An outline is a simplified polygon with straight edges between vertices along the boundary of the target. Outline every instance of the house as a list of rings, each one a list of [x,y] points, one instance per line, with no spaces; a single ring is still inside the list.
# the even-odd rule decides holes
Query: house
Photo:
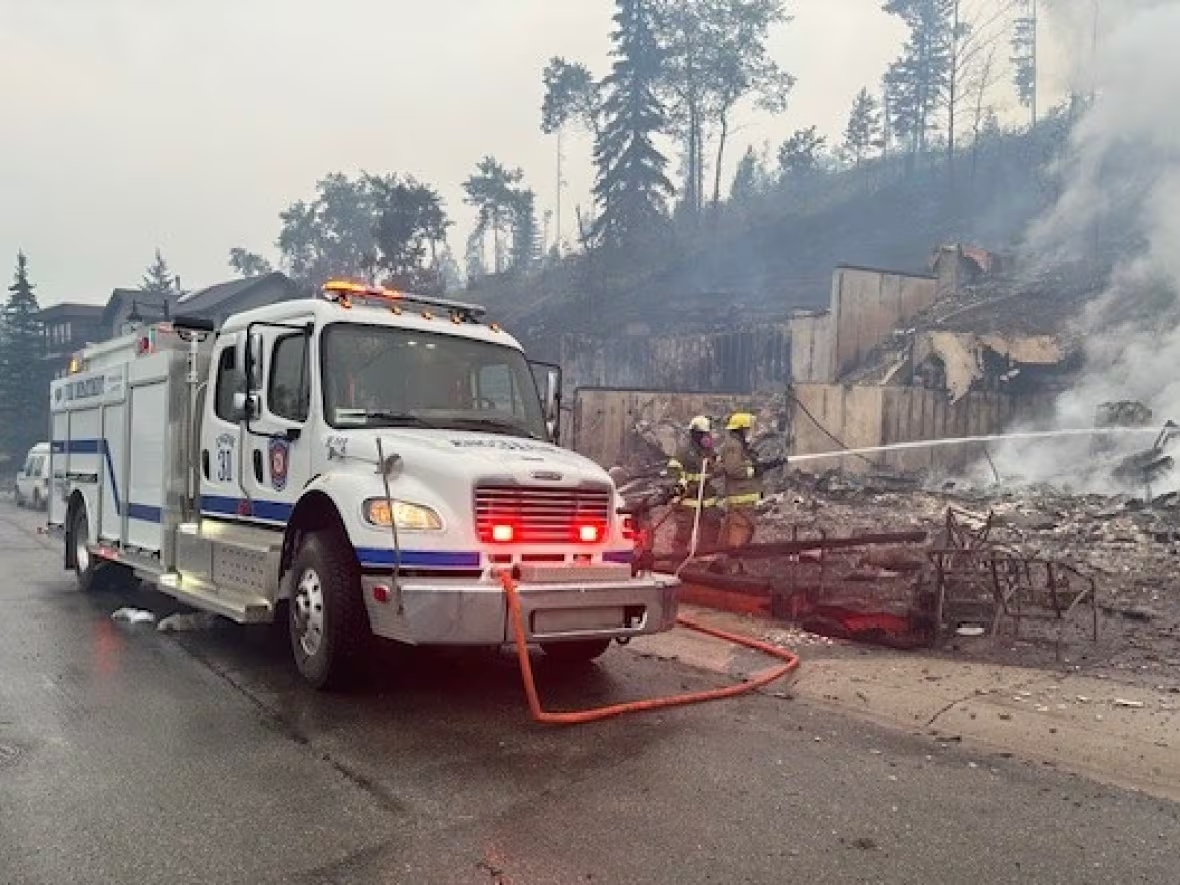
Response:
[[[173,316],[197,317],[211,320],[217,328],[232,314],[274,303],[306,297],[308,293],[303,290],[291,279],[281,272],[273,272],[259,276],[230,281],[182,295],[172,307]]]
[[[105,340],[123,334],[130,327],[143,323],[155,323],[171,318],[176,298],[137,289],[118,288],[114,290],[103,311],[101,320],[105,333],[100,340]]]
[[[104,340],[108,337],[107,328],[103,320],[104,310],[103,306],[75,303],[60,303],[43,309],[38,313],[37,318],[42,327],[45,344],[45,360],[51,365],[51,377],[62,377],[67,371],[71,354],[88,344]]]
[[[101,324],[105,333],[97,340],[104,340],[123,334],[130,328],[142,323],[156,323],[183,316],[211,319],[217,327],[231,314],[261,306],[305,296],[295,282],[279,271],[259,276],[229,281],[177,296],[166,296],[135,289],[115,288],[102,313]]]

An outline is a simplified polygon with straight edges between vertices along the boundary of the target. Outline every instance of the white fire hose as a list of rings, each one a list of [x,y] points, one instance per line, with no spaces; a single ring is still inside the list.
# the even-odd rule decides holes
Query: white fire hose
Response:
[[[709,475],[710,458],[702,459],[702,463],[697,495],[697,499],[688,554],[676,571],[677,578],[684,566],[695,557],[699,541],[700,523],[702,518],[704,494]]]

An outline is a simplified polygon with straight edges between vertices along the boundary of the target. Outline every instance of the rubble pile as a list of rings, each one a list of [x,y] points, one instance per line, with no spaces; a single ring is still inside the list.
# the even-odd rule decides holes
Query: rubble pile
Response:
[[[901,476],[839,474],[835,472],[816,476],[793,472],[763,504],[758,541],[786,540],[797,526],[841,536],[887,531],[925,530],[934,538],[942,529],[949,506],[992,517],[991,539],[1026,556],[1065,561],[1096,580],[1102,621],[1099,644],[1087,648],[1083,642],[1071,644],[1073,667],[1102,668],[1145,675],[1166,673],[1180,681],[1180,494],[1168,494],[1149,503],[1132,496],[1071,495],[1050,487],[1020,490],[927,488],[918,480]],[[991,649],[1009,662],[1036,663],[1036,634],[1032,631],[1027,640]]]

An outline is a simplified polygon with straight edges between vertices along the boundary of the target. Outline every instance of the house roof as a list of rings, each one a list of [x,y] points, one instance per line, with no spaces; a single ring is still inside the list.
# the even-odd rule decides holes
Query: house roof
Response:
[[[936,280],[937,278],[930,274],[909,271],[842,263],[836,266],[836,270],[847,270],[918,279],[931,280]]]
[[[91,319],[98,321],[102,316],[105,310],[104,306],[89,304],[63,302],[42,308],[38,315],[41,320],[53,320],[59,318],[66,318]]]
[[[133,302],[139,313],[147,319],[156,319],[164,317],[171,305],[164,296],[138,289],[117,288],[113,291],[109,300],[102,313],[102,323],[109,325],[113,324],[115,318],[123,307]]]
[[[225,282],[183,295],[174,308],[178,314],[199,316],[204,315],[258,287],[272,285],[294,290],[295,283],[284,274],[277,271],[259,276]]]

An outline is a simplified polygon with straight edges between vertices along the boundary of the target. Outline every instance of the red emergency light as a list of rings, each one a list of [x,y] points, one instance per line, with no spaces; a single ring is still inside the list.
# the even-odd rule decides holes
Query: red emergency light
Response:
[[[491,530],[491,537],[493,541],[501,543],[507,543],[513,541],[515,534],[514,527],[510,524],[494,524]]]
[[[578,540],[584,543],[594,543],[600,540],[601,531],[598,525],[582,525],[578,527]]]

